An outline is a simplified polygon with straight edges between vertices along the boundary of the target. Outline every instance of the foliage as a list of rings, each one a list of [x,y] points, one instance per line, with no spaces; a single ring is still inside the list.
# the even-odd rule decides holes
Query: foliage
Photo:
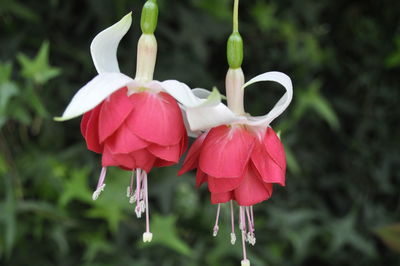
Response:
[[[257,243],[248,253],[254,265],[398,265],[398,225],[388,226],[399,222],[400,178],[396,166],[400,165],[399,99],[398,78],[400,63],[400,5],[398,1],[272,1],[241,1],[240,26],[245,48],[243,67],[247,78],[268,70],[280,70],[292,76],[295,89],[294,101],[288,112],[272,127],[281,131],[288,158],[287,188],[276,188],[272,199],[255,207]],[[0,265],[237,265],[240,258],[240,245],[229,245],[228,208],[222,208],[222,222],[217,239],[211,236],[215,206],[210,206],[206,189],[195,190],[192,173],[176,179],[177,167],[157,169],[150,176],[150,195],[154,240],[151,245],[141,244],[144,220],[137,220],[124,194],[129,181],[129,173],[113,168],[107,178],[107,187],[97,202],[90,198],[100,169],[98,156],[87,151],[79,132],[79,119],[63,123],[53,122],[52,117],[61,113],[74,92],[96,74],[89,53],[89,44],[95,34],[133,9],[133,27],[119,49],[123,72],[131,74],[135,64],[135,56],[132,52],[139,35],[139,17],[142,1],[133,0],[97,1],[61,1],[5,0],[0,2],[0,196]],[[175,78],[194,86],[223,88],[227,63],[225,58],[226,40],[231,30],[231,1],[192,0],[188,1],[160,1],[159,26],[156,32],[159,44],[159,53],[155,76],[160,80]],[[281,92],[274,84],[255,85],[246,91],[246,110],[253,114],[261,114],[277,100]]]

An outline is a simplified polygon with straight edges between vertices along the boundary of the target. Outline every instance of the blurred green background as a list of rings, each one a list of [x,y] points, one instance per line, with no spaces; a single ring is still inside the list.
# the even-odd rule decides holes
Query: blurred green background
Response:
[[[216,207],[211,205],[206,187],[195,190],[193,173],[177,178],[177,167],[157,169],[151,173],[150,184],[153,241],[150,245],[141,243],[144,220],[138,220],[125,195],[130,173],[110,168],[106,189],[97,202],[90,199],[100,171],[100,156],[86,150],[79,128],[80,119],[57,124],[51,117],[61,114],[74,93],[96,74],[89,52],[90,42],[97,33],[117,21],[129,11],[133,11],[133,26],[121,43],[118,52],[122,73],[134,75],[141,6],[144,1],[130,0],[101,1],[97,0],[71,1],[49,0],[0,0],[0,265],[239,265],[241,257],[240,242],[232,247],[229,241],[229,216],[227,207],[223,208],[218,238],[211,237]],[[257,245],[248,249],[252,265],[400,265],[400,127],[399,88],[400,66],[400,1],[371,1],[325,0],[279,1],[241,0],[240,27],[245,43],[245,57],[243,67],[247,79],[266,71],[279,70],[290,75],[294,84],[294,99],[292,105],[272,126],[281,131],[288,158],[287,187],[277,187],[271,200],[255,206]],[[160,0],[159,26],[156,32],[159,48],[155,77],[159,80],[178,79],[194,87],[210,88],[215,85],[224,93],[224,79],[227,68],[225,53],[226,40],[231,30],[231,0]],[[246,111],[260,115],[269,110],[282,94],[282,89],[272,84],[253,85],[246,92]]]

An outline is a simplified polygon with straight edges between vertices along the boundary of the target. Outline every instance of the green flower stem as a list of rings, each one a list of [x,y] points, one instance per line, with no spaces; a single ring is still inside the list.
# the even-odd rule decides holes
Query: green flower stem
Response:
[[[244,83],[244,75],[241,66],[243,59],[243,41],[238,29],[238,18],[239,0],[234,0],[233,15],[233,32],[229,37],[227,43],[227,58],[229,69],[227,73],[225,82],[227,98],[227,102],[228,106],[235,114],[240,115],[245,115],[244,106],[244,91],[242,87]]]
[[[238,18],[239,0],[234,0],[233,17],[233,31],[231,35],[229,37],[227,43],[227,58],[229,66],[234,69],[236,68],[240,68],[243,60],[243,41],[238,29]]]

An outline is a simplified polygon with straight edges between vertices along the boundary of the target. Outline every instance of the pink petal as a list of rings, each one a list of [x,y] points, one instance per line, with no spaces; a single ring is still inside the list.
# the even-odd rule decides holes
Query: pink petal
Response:
[[[249,165],[246,172],[241,184],[234,191],[234,196],[239,205],[244,206],[250,206],[263,201],[269,198],[272,194],[272,184],[267,184],[263,183],[261,179],[258,175],[257,171],[254,170],[252,165]]]
[[[91,110],[90,118],[88,120],[86,126],[86,131],[84,135],[86,141],[87,147],[90,150],[97,153],[101,153],[103,148],[101,144],[99,142],[99,114],[102,107],[101,103],[100,105],[99,105],[95,108]]]
[[[255,167],[262,178],[263,181],[267,183],[277,183],[284,187],[285,184],[285,171],[279,166],[276,163],[269,155],[266,150],[265,146],[257,141],[252,154],[251,159]]]
[[[255,137],[252,135],[245,129],[239,126],[232,127],[223,125],[210,130],[204,142],[200,156],[199,163],[200,168],[209,175],[216,178],[239,177],[243,174],[246,165],[250,157],[253,148]]]
[[[150,171],[153,166],[155,161],[155,157],[145,149],[138,150],[127,154],[113,154],[107,145],[105,145],[103,154],[102,159],[102,166],[117,166],[122,168],[126,170],[130,170],[138,168],[145,170],[146,172],[150,172]]]
[[[145,148],[149,145],[149,143],[135,135],[126,125],[127,124],[123,123],[114,134],[109,137],[105,142],[113,154],[121,153],[120,154],[130,153],[137,150]]]
[[[133,132],[141,138],[147,141],[164,146],[170,146],[178,143],[186,132],[183,122],[182,115],[179,107],[174,98],[167,94],[162,92],[156,94],[148,92],[142,92],[140,93],[136,93],[131,96],[130,97],[135,106],[134,112],[127,118],[127,123]]]
[[[147,150],[155,156],[163,160],[176,163],[178,162],[181,154],[181,143],[180,143],[170,146],[162,146],[155,144],[150,145],[147,149]]]
[[[281,169],[285,172],[286,168],[286,159],[283,145],[278,137],[271,127],[268,127],[264,139],[264,143],[266,150],[269,155]]]
[[[82,116],[80,127],[81,133],[84,138],[86,138],[86,135],[87,125],[92,113],[92,110],[91,110],[87,112]]]
[[[124,121],[132,111],[134,106],[127,95],[127,89],[128,88],[124,87],[113,93],[108,98],[103,101],[103,106],[100,113],[99,130],[100,142],[102,142],[111,135],[121,126]]]
[[[233,199],[234,199],[234,195],[232,191],[228,192],[218,193],[211,193],[211,202],[212,204],[225,203]]]
[[[143,149],[141,150],[135,151],[130,154],[134,159],[135,161],[135,168],[139,168],[149,173],[155,162],[156,159],[157,158],[145,149]]]
[[[181,175],[186,172],[196,168],[198,167],[198,159],[201,149],[203,143],[205,138],[207,135],[207,133],[204,133],[201,135],[194,141],[189,150],[184,161],[182,168],[179,170],[178,175]]]
[[[197,188],[201,186],[204,183],[208,182],[208,177],[206,173],[205,175],[205,173],[201,171],[202,170],[198,168],[197,170],[196,177],[196,186]]]
[[[180,161],[179,160],[182,155],[186,149],[188,144],[188,138],[186,134],[185,133],[181,141],[178,145],[179,145],[179,153],[176,159],[175,160],[171,160],[168,158],[166,158],[170,160],[163,159],[158,156],[153,166],[160,167],[170,166],[175,164]],[[153,153],[153,152],[151,153],[155,155],[157,155]],[[157,144],[152,144],[155,145]],[[162,147],[164,146],[159,146]]]
[[[176,164],[175,162],[167,161],[163,160],[159,158],[156,158],[155,162],[154,163],[154,167],[165,167],[170,166]]]
[[[211,176],[208,176],[208,187],[210,192],[213,193],[219,193],[231,191],[238,187],[242,181],[243,177],[237,178],[215,178]]]

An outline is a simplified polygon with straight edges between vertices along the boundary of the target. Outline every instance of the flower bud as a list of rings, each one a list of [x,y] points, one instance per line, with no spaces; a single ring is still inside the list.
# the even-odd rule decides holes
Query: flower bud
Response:
[[[229,36],[227,43],[227,58],[229,66],[229,67],[233,69],[240,68],[243,60],[243,41],[241,36],[239,32],[235,31]]]
[[[141,17],[141,29],[144,34],[153,34],[157,26],[158,14],[158,6],[155,0],[148,0],[144,5],[142,10]]]

